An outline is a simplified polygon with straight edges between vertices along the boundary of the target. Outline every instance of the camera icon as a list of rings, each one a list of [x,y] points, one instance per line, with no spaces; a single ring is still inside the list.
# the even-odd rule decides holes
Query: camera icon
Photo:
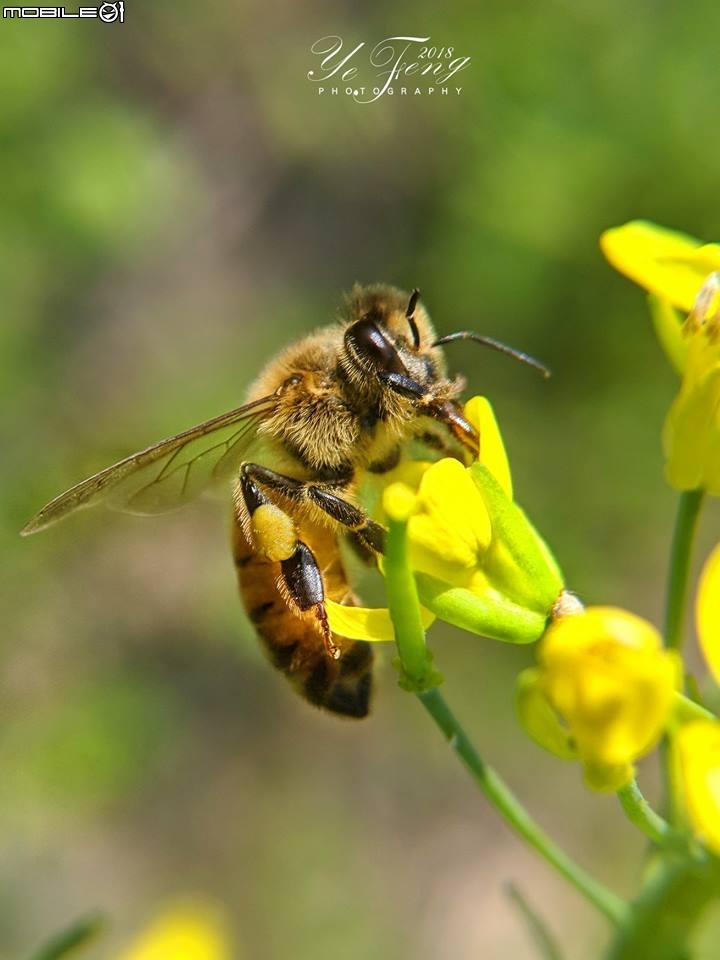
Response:
[[[117,2],[115,3],[103,3],[98,10],[98,15],[100,19],[107,23],[112,23],[119,19],[120,22],[124,22],[124,2]]]

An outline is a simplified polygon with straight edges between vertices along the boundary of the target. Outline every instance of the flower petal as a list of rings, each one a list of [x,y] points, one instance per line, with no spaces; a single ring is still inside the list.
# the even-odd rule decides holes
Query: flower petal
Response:
[[[343,605],[326,598],[325,605],[331,630],[337,636],[353,640],[364,640],[372,642],[394,641],[394,631],[389,612],[386,608],[368,608]],[[426,630],[435,620],[435,615],[421,607],[421,618],[423,626]]]
[[[479,564],[481,555],[490,543],[492,531],[485,505],[466,469],[457,460],[443,459],[432,465],[422,477],[417,495],[417,512],[409,518],[408,527],[411,567],[451,583],[467,580]]]
[[[710,495],[720,495],[720,365],[699,378],[689,377],[687,370],[683,386],[669,409],[663,429],[662,439],[666,458],[665,475],[668,483],[676,489],[684,491],[702,488]]]
[[[696,833],[716,855],[720,855],[720,723],[702,720],[683,725],[676,734],[677,759],[689,818]]]
[[[720,544],[718,544],[707,559],[701,574],[698,589],[696,611],[696,620],[699,642],[709,668],[716,682],[720,684]]]
[[[720,245],[703,243],[695,238],[657,225],[647,221],[632,221],[624,225],[604,231],[600,239],[600,246],[608,261],[619,271],[649,291],[667,299],[675,306],[687,312],[692,309],[697,293],[708,273],[720,269]]]
[[[480,449],[478,461],[485,466],[494,476],[509,499],[513,500],[513,488],[510,467],[502,437],[491,405],[485,397],[475,396],[465,405],[464,412],[466,418],[476,429],[480,436]]]

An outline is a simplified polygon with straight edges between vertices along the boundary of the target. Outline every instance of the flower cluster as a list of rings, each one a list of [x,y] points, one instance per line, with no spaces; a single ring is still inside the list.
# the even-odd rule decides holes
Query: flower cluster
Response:
[[[490,404],[483,398],[473,398],[464,411],[481,436],[480,456],[468,466],[455,459],[404,464],[391,476],[383,494],[381,521],[402,528],[404,556],[412,578],[420,631],[437,618],[486,637],[510,643],[538,643],[537,666],[520,674],[516,705],[527,734],[555,755],[580,762],[587,786],[600,791],[622,791],[634,780],[637,761],[654,749],[664,736],[671,736],[678,798],[696,835],[720,855],[720,722],[683,696],[683,663],[678,653],[667,649],[659,632],[648,622],[625,610],[607,606],[585,608],[565,590],[562,574],[548,546],[514,500],[512,478],[502,439]],[[662,435],[668,483],[680,490],[720,494],[720,245],[708,245],[642,221],[607,231],[600,242],[610,262],[649,291],[651,314],[661,345],[681,378],[680,390],[668,412]],[[698,635],[712,674],[720,682],[720,546],[709,559],[700,585],[697,608]],[[332,629],[347,637],[370,640],[392,640],[396,632],[389,612],[327,604]],[[439,682],[439,676],[428,670],[429,684]],[[408,689],[428,689],[421,683]]]
[[[427,626],[436,617],[473,633],[510,643],[530,643],[540,638],[563,585],[563,577],[549,549],[513,498],[512,480],[504,445],[490,403],[478,396],[467,403],[464,414],[481,435],[480,457],[468,467],[450,457],[434,463],[410,462],[395,470],[382,497],[383,519],[401,518],[407,522],[408,552]],[[354,639],[393,640],[393,629],[388,611],[346,607],[328,602],[328,614],[333,631]]]
[[[591,607],[557,619],[549,628],[540,645],[538,657],[540,667],[523,672],[518,682],[518,707],[521,720],[528,733],[542,746],[561,757],[579,760],[583,766],[586,783],[593,789],[616,791],[634,777],[634,762],[654,747],[664,731],[679,676],[677,657],[663,649],[660,635],[648,622],[621,609],[609,607]]]
[[[651,313],[661,345],[681,377],[681,386],[667,414],[662,436],[666,460],[666,479],[676,489],[720,496],[720,272],[720,244],[705,244],[694,238],[645,222],[634,222],[606,231],[600,245],[611,264],[649,291]],[[688,819],[695,832],[716,854],[720,855],[720,723],[711,715],[686,703],[684,709],[678,709],[670,725],[675,750],[675,778]],[[699,581],[696,611],[696,625],[700,644],[710,671],[716,682],[720,684],[720,544],[709,557]]]
[[[663,432],[667,481],[680,491],[702,489],[712,495],[720,495],[720,272],[720,244],[704,244],[690,237],[644,222],[632,222],[621,227],[608,230],[600,240],[603,252],[614,266],[650,292],[651,311],[661,345],[682,378],[680,390],[669,410]],[[677,309],[687,314],[684,323]]]

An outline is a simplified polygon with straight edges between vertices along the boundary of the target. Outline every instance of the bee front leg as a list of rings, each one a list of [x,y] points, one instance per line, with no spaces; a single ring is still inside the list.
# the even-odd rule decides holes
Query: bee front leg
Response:
[[[478,457],[480,446],[480,437],[474,426],[467,420],[458,404],[449,400],[438,404],[432,404],[427,409],[426,413],[438,421],[447,425],[455,439],[461,443],[474,457]]]
[[[320,624],[327,653],[333,659],[339,659],[340,650],[333,641],[325,606],[325,593],[322,575],[315,557],[308,545],[298,538],[294,521],[284,510],[272,503],[251,477],[245,467],[250,465],[241,467],[240,490],[253,541],[258,551],[272,561],[280,563],[282,581],[290,601],[302,612],[313,609]]]

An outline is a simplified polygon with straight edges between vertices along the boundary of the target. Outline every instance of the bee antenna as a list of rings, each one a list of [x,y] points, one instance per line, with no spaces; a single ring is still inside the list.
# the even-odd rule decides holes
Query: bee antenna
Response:
[[[420,344],[420,336],[417,324],[414,318],[414,312],[420,293],[419,289],[414,288],[410,296],[406,312],[406,317],[412,333],[413,339],[413,345],[416,352],[419,348]]]
[[[431,346],[435,347],[461,340],[470,340],[509,356],[539,371],[545,379],[551,377],[551,371],[542,363],[530,355],[515,349],[495,339],[477,334],[471,331],[459,331],[437,339]]]

